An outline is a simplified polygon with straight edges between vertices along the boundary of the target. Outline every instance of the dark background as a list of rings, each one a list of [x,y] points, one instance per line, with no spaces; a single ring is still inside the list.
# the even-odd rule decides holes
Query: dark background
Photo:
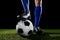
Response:
[[[16,27],[16,23],[17,23],[17,17],[16,16],[20,14],[23,13],[23,7],[20,0],[14,0],[13,2],[12,0],[4,0],[4,1],[2,0],[2,1],[0,1],[0,29],[4,28],[4,29],[14,29]],[[56,3],[55,2],[54,3],[50,1],[46,0],[43,1],[43,14],[42,14],[41,23],[40,23],[41,28],[47,28],[47,29],[60,29],[60,15],[59,14],[60,12],[58,10],[59,9],[58,5],[57,6],[55,5]],[[30,10],[31,10],[31,14],[32,14],[32,22],[33,22],[33,17],[35,16],[33,15],[33,10],[34,10],[34,3],[33,0],[30,0],[31,3],[30,3]],[[57,4],[58,4],[58,3]]]

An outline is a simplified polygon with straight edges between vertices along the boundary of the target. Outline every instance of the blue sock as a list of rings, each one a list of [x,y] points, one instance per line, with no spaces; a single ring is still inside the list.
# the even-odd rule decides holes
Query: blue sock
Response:
[[[36,29],[39,25],[40,20],[42,12],[41,14],[41,10],[42,11],[40,6],[36,6],[38,7],[35,7],[34,14],[35,18],[34,16],[34,26]]]
[[[25,12],[28,13],[29,11],[29,0],[21,0],[23,7]]]

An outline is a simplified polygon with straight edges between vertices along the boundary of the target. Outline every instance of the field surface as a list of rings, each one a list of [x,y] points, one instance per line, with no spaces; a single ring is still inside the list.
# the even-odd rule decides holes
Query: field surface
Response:
[[[60,29],[43,29],[43,31],[48,35],[44,35],[40,36],[33,33],[34,34],[29,37],[24,38],[20,36],[17,34],[15,29],[0,29],[0,40],[60,40]]]

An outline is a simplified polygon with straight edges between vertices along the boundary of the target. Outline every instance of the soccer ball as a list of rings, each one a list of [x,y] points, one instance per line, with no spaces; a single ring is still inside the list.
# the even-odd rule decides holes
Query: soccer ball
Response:
[[[34,27],[33,29],[33,25],[31,21],[29,20],[22,21],[22,20],[19,22],[18,23],[16,26],[16,29],[17,33],[23,36],[28,36],[32,34]]]

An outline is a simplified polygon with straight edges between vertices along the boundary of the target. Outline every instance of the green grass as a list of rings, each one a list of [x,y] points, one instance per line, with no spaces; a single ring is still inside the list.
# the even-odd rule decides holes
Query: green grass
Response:
[[[14,29],[0,29],[0,34],[15,34],[16,32],[16,30]]]
[[[49,33],[59,33],[60,35],[60,29],[45,29],[42,31]]]
[[[20,36],[17,34],[15,29],[0,29],[0,40],[60,40],[60,30],[58,29],[44,29],[43,31],[49,34],[46,34],[48,35],[42,36],[36,35],[34,34],[28,37],[24,38]]]

